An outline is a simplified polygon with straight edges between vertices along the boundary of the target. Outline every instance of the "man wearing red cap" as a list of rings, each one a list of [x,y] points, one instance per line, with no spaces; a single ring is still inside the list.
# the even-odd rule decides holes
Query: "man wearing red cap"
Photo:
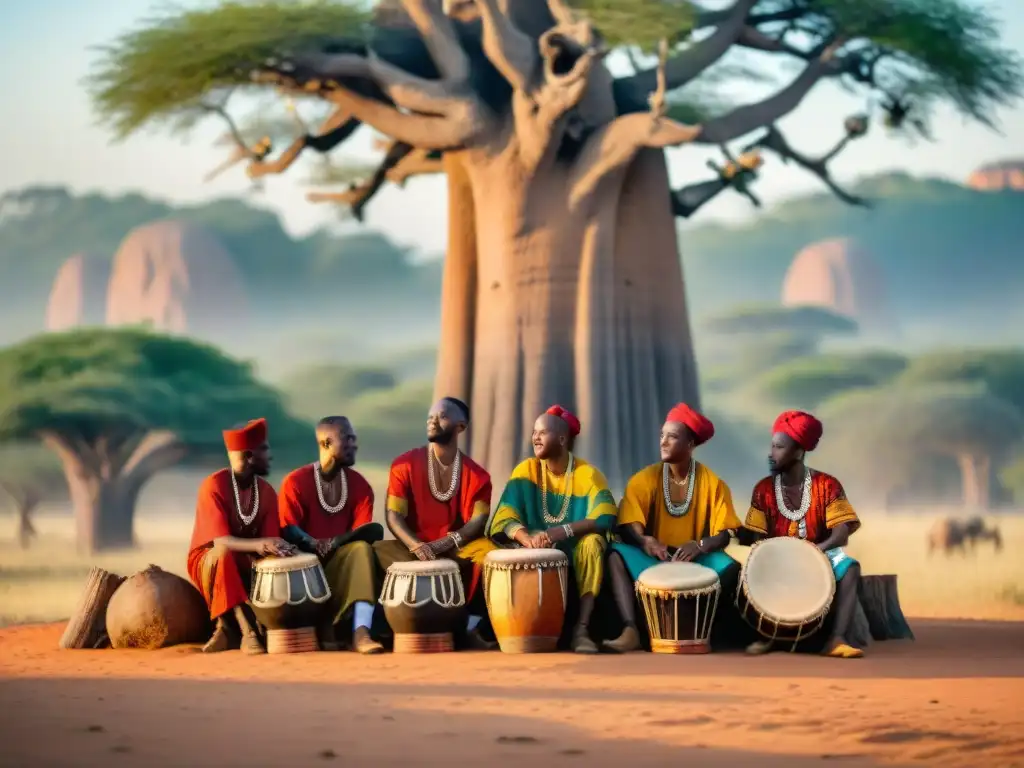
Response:
[[[741,523],[735,512],[730,488],[708,468],[694,459],[693,450],[714,437],[714,426],[710,420],[683,402],[669,410],[660,435],[661,460],[635,474],[629,481],[619,507],[617,531],[621,540],[612,544],[608,565],[616,603],[625,625],[622,636],[603,645],[614,653],[630,651],[640,647],[636,619],[634,584],[644,569],[663,561],[695,562],[715,570],[719,575],[723,589],[722,607],[730,602],[739,575],[740,565],[723,551]]]
[[[837,584],[837,597],[832,609],[834,621],[832,635],[826,642],[824,654],[840,658],[860,658],[864,653],[845,640],[856,609],[860,576],[860,565],[843,550],[851,534],[860,527],[860,522],[839,481],[831,475],[807,468],[804,455],[816,448],[823,433],[823,424],[811,414],[801,411],[785,411],[774,422],[769,462],[770,475],[755,486],[744,525],[756,538],[799,537],[815,545],[829,557]],[[773,647],[769,641],[757,641],[748,648],[748,652],[758,654],[770,651]]]
[[[265,653],[256,632],[256,621],[247,604],[252,563],[256,557],[286,556],[294,553],[295,548],[279,537],[277,496],[272,486],[264,478],[270,471],[270,457],[266,420],[259,419],[222,433],[231,466],[213,473],[202,483],[198,494],[195,520],[188,558],[188,572],[192,581],[204,596],[216,625],[213,636],[203,648],[203,652],[217,652],[240,647],[245,654]]]
[[[383,539],[383,528],[373,521],[374,494],[366,479],[353,468],[358,447],[356,433],[348,419],[342,416],[329,416],[320,420],[316,426],[319,460],[295,470],[283,478],[279,498],[279,520],[284,538],[301,550],[317,555],[321,559],[331,593],[327,620],[317,630],[321,651],[339,650],[338,635],[339,628],[346,638],[351,634],[350,648],[362,654],[375,654],[385,649],[371,637],[370,632],[377,593],[372,543]],[[344,619],[350,621],[351,631],[340,626]]]
[[[432,406],[427,419],[427,445],[407,452],[394,460],[390,469],[386,505],[386,524],[396,539],[374,543],[374,549],[380,571],[385,571],[392,563],[413,560],[452,559],[459,565],[467,595],[469,615],[464,641],[468,648],[482,650],[496,647],[480,635],[480,626],[487,613],[480,584],[484,557],[496,547],[484,535],[490,507],[492,485],[489,472],[458,450],[458,438],[469,425],[469,407],[456,398],[443,398]]]
[[[523,461],[514,469],[488,526],[489,535],[528,548],[559,548],[568,555],[574,571],[579,598],[579,619],[573,631],[572,648],[579,653],[597,653],[598,649],[589,633],[589,623],[603,580],[603,564],[608,532],[615,526],[617,511],[605,477],[598,469],[573,455],[572,448],[581,426],[578,418],[566,409],[557,405],[550,408],[536,420],[532,437],[535,457]]]

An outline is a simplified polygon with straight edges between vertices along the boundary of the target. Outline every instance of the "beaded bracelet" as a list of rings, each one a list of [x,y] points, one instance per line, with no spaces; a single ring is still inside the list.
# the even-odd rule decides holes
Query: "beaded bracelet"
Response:
[[[571,525],[567,524],[561,526],[567,538],[573,538],[574,534]]]
[[[457,548],[461,548],[463,544],[461,535],[457,532],[450,532],[448,535],[449,539],[450,537]]]

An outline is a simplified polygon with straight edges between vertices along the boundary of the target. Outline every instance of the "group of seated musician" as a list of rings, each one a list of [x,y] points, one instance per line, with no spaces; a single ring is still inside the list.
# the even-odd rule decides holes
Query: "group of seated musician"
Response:
[[[469,406],[454,398],[442,398],[429,410],[426,445],[406,452],[391,463],[384,517],[394,539],[384,541],[382,528],[372,523],[375,493],[354,467],[358,443],[352,424],[342,416],[326,417],[315,427],[320,459],[285,476],[278,494],[265,478],[271,466],[267,423],[262,418],[223,432],[230,466],[209,476],[200,487],[188,563],[189,575],[206,600],[216,628],[204,652],[238,649],[252,655],[266,652],[248,600],[252,565],[259,558],[311,553],[320,559],[332,594],[317,639],[322,650],[348,648],[367,655],[384,651],[373,618],[384,572],[393,563],[447,559],[459,565],[469,611],[460,646],[480,650],[496,647],[480,631],[487,618],[482,575],[486,555],[499,547],[556,548],[569,558],[579,609],[570,644],[577,653],[630,652],[642,647],[634,584],[645,570],[662,562],[693,562],[714,570],[721,582],[723,608],[731,609],[741,565],[724,551],[733,538],[747,544],[763,538],[798,537],[815,545],[829,558],[837,585],[825,654],[850,659],[863,654],[846,640],[857,602],[860,567],[842,548],[860,523],[836,478],[806,467],[805,458],[822,437],[822,423],[808,413],[788,410],[773,424],[768,476],[756,484],[745,520],[737,518],[729,486],[693,457],[694,450],[714,437],[713,423],[682,402],[668,413],[660,436],[660,461],[634,474],[617,506],[601,471],[572,452],[582,426],[575,415],[554,405],[535,421],[532,438],[534,456],[515,467],[492,513],[490,473],[459,450],[459,438],[470,422]],[[612,601],[624,628],[618,637],[596,644],[589,624],[607,572]],[[758,640],[746,646],[750,654],[774,650],[770,640]]]

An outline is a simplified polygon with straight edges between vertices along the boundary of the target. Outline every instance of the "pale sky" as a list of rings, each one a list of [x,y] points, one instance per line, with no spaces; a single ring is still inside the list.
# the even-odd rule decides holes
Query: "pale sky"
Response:
[[[136,192],[179,203],[246,194],[251,187],[242,170],[229,171],[207,185],[202,177],[225,158],[225,150],[212,144],[221,129],[212,126],[187,142],[156,133],[113,145],[106,131],[97,125],[81,81],[96,54],[93,50],[149,15],[157,6],[150,0],[36,0],[5,4],[0,35],[0,96],[6,118],[0,122],[0,144],[8,149],[0,170],[0,192],[31,185],[67,185],[75,191]],[[889,138],[879,128],[847,150],[833,167],[839,180],[895,169],[962,180],[979,164],[1004,157],[1024,155],[1024,104],[998,114],[1002,135],[963,120],[951,112],[941,112],[934,121],[935,144]],[[427,178],[410,182],[404,190],[388,188],[369,205],[366,224],[425,254],[442,252],[445,242],[445,199],[443,178]],[[780,123],[794,147],[809,152],[823,151],[840,136],[842,118],[863,108],[864,98],[849,95],[830,84],[819,85],[798,111]],[[338,218],[330,209],[305,202],[301,170],[268,179],[264,191],[249,200],[280,212],[289,231],[301,234]],[[819,189],[815,179],[770,157],[755,189],[768,205],[798,193]],[[1006,45],[1024,52],[1024,0],[971,0],[988,5],[1002,20]],[[670,152],[670,168],[676,184],[708,177],[704,162],[717,153],[684,147]],[[713,217],[748,216],[752,207],[741,197],[723,195],[692,220],[699,223]],[[372,137],[367,132],[345,145],[345,154],[370,156]],[[186,0],[179,5],[194,7],[204,3]]]

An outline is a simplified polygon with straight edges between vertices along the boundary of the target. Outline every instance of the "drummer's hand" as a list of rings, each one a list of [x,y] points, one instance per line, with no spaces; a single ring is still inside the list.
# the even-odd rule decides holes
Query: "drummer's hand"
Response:
[[[651,557],[664,561],[669,559],[668,551],[666,546],[654,537],[650,536],[644,537],[643,548],[644,553]]]
[[[333,539],[322,539],[318,540],[315,547],[317,556],[322,559],[326,560],[336,551],[335,540]]]
[[[290,544],[283,539],[276,537],[265,538],[260,541],[259,554],[263,556],[271,556],[284,557],[292,555],[295,551],[295,547]]]
[[[530,537],[530,548],[550,548],[553,543],[549,534],[545,531],[541,531]]]
[[[436,556],[431,548],[430,544],[421,542],[412,548],[410,551],[418,560],[423,561],[435,560]]]
[[[447,535],[430,543],[428,545],[432,553],[436,556],[441,556],[455,546],[453,539]]]
[[[672,557],[673,562],[689,562],[695,559],[701,553],[697,541],[690,541],[680,546]]]

